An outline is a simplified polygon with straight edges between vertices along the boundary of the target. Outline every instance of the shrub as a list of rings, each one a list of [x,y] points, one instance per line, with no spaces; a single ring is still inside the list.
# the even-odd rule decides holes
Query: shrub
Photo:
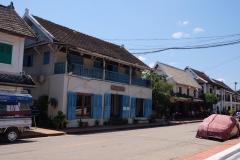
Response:
[[[66,117],[65,116],[62,111],[58,111],[57,117],[56,115],[52,120],[52,124],[54,128],[58,129],[62,129],[66,127],[67,123]]]

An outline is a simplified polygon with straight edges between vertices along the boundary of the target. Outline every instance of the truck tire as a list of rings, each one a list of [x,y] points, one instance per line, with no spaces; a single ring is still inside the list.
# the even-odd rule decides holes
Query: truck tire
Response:
[[[8,128],[4,134],[4,138],[7,142],[12,143],[13,143],[17,140],[19,136],[19,132],[17,128]]]

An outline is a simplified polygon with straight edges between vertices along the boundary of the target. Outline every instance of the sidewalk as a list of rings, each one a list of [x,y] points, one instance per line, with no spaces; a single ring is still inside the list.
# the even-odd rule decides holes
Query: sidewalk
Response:
[[[140,129],[147,128],[161,127],[166,126],[178,125],[191,123],[195,123],[202,122],[202,120],[189,120],[187,121],[170,121],[166,122],[166,121],[152,123],[140,124],[131,124],[127,125],[109,126],[103,126],[89,127],[75,128],[71,128],[63,130],[65,132],[68,134],[88,134],[93,133],[110,132],[126,130]]]
[[[200,152],[193,155],[187,156],[181,159],[182,160],[203,160],[212,156],[229,148],[235,145],[240,143],[240,138],[236,139],[234,139],[224,142],[221,144],[205,150]]]
[[[43,137],[56,136],[60,136],[65,134],[65,132],[53,130],[49,129],[39,128],[32,127],[34,128],[31,128],[31,130],[24,132],[21,136],[21,138],[32,138]]]

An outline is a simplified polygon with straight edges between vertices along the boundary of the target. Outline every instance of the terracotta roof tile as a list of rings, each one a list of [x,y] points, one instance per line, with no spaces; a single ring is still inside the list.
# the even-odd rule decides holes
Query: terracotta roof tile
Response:
[[[0,73],[0,83],[9,83],[17,85],[29,85],[34,86],[35,84],[32,79],[31,76],[27,75],[20,75],[4,73]]]
[[[126,49],[120,46],[111,43],[79,32],[68,28],[49,21],[39,17],[35,16],[33,16],[45,29],[55,37],[55,41],[77,47],[100,54],[121,60],[127,62],[140,65],[145,67],[149,67],[148,66],[126,50]]]
[[[34,38],[35,36],[34,32],[32,30],[23,19],[19,16],[11,5],[10,6],[6,6],[0,5],[0,31],[9,33],[14,34],[21,36],[24,36]]]

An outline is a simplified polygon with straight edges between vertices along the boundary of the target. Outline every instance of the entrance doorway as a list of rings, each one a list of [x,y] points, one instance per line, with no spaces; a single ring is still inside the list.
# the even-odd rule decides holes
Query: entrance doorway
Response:
[[[143,99],[139,98],[137,98],[136,101],[136,117],[144,117],[144,110],[143,103]]]
[[[121,116],[121,102],[122,96],[120,95],[113,95],[112,93],[111,98],[111,117],[118,118]]]

